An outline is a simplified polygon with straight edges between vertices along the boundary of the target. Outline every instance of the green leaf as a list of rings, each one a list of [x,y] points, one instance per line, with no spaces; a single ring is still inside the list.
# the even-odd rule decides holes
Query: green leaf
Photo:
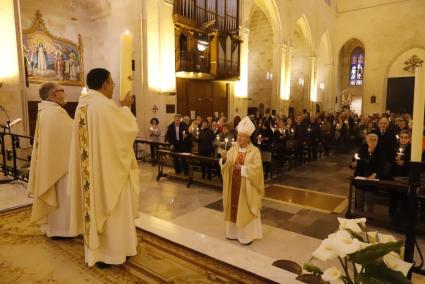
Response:
[[[369,276],[363,273],[360,273],[355,279],[355,283],[368,284],[386,284],[376,279],[372,278]]]
[[[389,269],[383,262],[372,262],[365,266],[365,271],[362,276],[362,282],[360,282],[364,284],[387,283],[408,284],[412,284],[412,282],[404,276],[401,272]]]
[[[309,272],[314,274],[315,275],[321,275],[324,273],[321,270],[321,269],[314,265],[309,263],[305,263],[303,267],[303,269]]]
[[[362,242],[364,242],[364,241],[363,237],[359,234],[350,229],[343,229],[345,230],[351,234],[353,238],[355,238]]]
[[[372,245],[352,254],[350,254],[351,260],[355,262],[356,263],[363,265],[370,263],[374,261],[378,258],[382,257],[392,251],[398,250],[399,249],[404,245],[404,241],[398,241],[396,242],[381,243],[373,245]]]

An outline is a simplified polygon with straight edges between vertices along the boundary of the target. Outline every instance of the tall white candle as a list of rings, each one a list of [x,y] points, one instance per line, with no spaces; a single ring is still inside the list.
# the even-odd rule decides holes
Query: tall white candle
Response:
[[[126,96],[129,91],[131,94],[132,87],[132,59],[133,41],[133,37],[129,31],[125,31],[127,32],[122,33],[120,39],[120,100],[123,100]]]
[[[415,70],[415,80],[414,95],[413,118],[412,134],[411,151],[411,160],[415,162],[421,162],[422,151],[423,129],[424,118],[425,98],[425,78],[424,67],[416,67]]]

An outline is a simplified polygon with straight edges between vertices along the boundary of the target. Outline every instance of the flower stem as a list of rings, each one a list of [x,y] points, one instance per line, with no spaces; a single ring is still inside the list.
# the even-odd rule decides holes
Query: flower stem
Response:
[[[354,261],[351,261],[352,263],[354,275],[354,282],[357,284],[357,273],[358,275],[357,269],[355,265]]]
[[[347,281],[348,279],[350,284],[354,284],[351,279],[348,271],[347,264],[347,260],[346,256],[344,259],[345,259],[344,263],[341,257],[338,257],[339,260],[341,265],[342,266],[347,278]]]

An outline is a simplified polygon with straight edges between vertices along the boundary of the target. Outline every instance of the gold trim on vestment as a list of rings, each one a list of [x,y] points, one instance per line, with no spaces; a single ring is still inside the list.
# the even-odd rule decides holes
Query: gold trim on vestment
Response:
[[[87,121],[87,106],[83,106],[78,109],[79,115],[78,130],[80,149],[81,176],[81,188],[83,192],[83,202],[84,216],[83,220],[84,224],[84,241],[86,246],[89,246],[89,242],[90,222],[91,221],[90,214],[90,192],[91,186],[90,182],[89,159],[89,150],[88,145],[89,143]]]

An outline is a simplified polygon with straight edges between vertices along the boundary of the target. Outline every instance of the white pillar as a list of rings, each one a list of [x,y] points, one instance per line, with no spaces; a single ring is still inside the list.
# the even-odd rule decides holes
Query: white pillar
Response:
[[[280,69],[281,63],[281,58],[280,60],[281,55],[280,48],[281,44],[279,43],[273,43],[272,64],[272,91],[270,103],[271,102],[270,108],[279,111],[280,99],[280,93],[281,67]]]
[[[313,57],[310,57],[310,78],[309,97],[309,101],[307,105],[307,109],[309,109],[310,113],[315,113],[315,104],[317,101],[317,58]]]
[[[413,117],[412,135],[411,152],[411,160],[414,162],[421,162],[422,151],[423,129],[424,118],[425,100],[425,76],[424,67],[416,67],[415,70],[415,83],[414,94]]]
[[[289,110],[289,104],[288,100],[286,96],[287,74],[287,57],[288,49],[286,44],[281,44],[280,47],[280,94],[279,99],[280,103],[279,112],[284,114],[287,115]]]
[[[287,46],[286,51],[286,57],[285,76],[285,95],[284,100],[287,102],[285,103],[287,106],[289,111],[289,101],[291,97],[291,71],[292,57],[293,47],[289,46]]]

